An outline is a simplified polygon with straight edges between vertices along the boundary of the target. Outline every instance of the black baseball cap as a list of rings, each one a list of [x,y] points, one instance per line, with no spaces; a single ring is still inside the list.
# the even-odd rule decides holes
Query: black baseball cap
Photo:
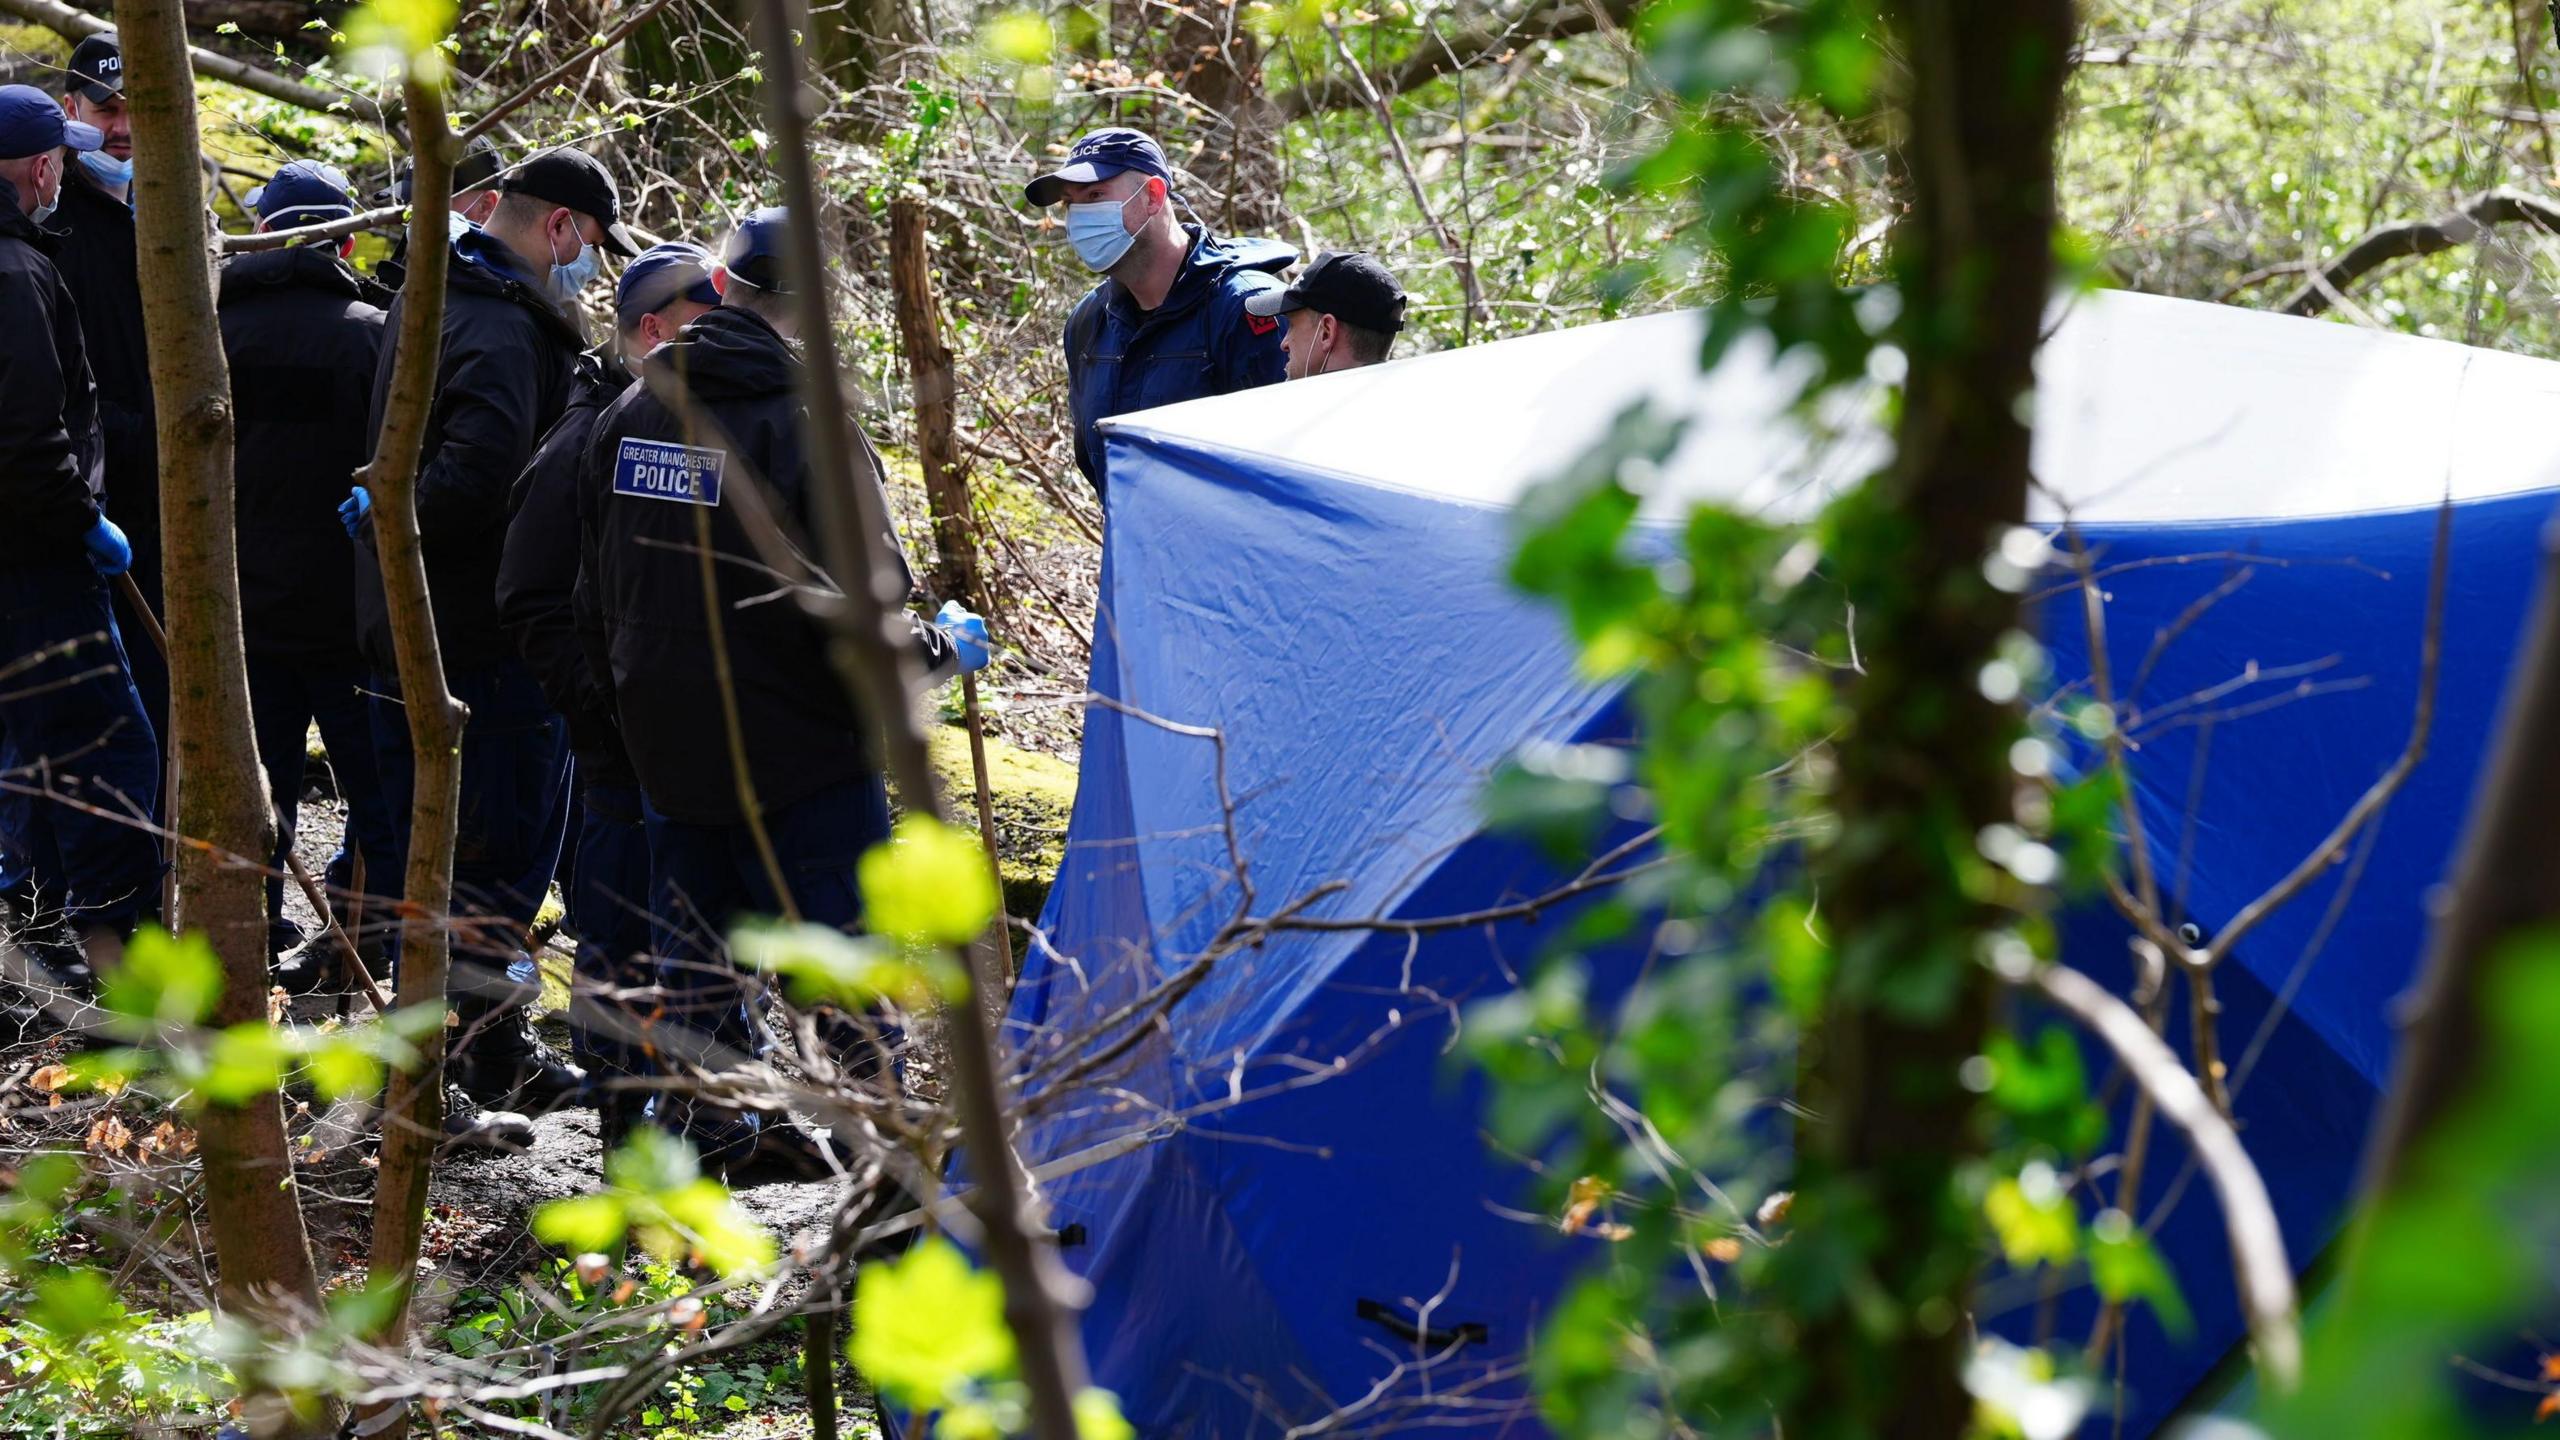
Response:
[[[1024,189],[1030,204],[1043,207],[1056,203],[1067,183],[1090,183],[1130,170],[1164,180],[1169,189],[1174,181],[1165,154],[1156,140],[1143,132],[1122,126],[1093,130],[1074,143],[1065,162],[1056,169],[1033,178]]]
[[[585,214],[599,222],[605,236],[604,249],[625,258],[635,257],[641,248],[620,222],[618,191],[610,173],[597,159],[572,148],[560,147],[536,153],[503,175],[498,182],[501,192],[523,194]]]
[[[1349,325],[1384,334],[1395,334],[1401,330],[1408,298],[1391,274],[1373,257],[1363,252],[1326,252],[1319,255],[1286,290],[1261,292],[1247,297],[1243,305],[1248,314],[1267,317],[1303,310],[1332,315]]]
[[[454,168],[450,192],[458,196],[469,190],[486,185],[498,177],[503,167],[497,147],[485,134],[469,140]],[[414,191],[414,166],[401,171],[396,185],[377,190],[372,197],[376,205],[409,202]]]
[[[15,84],[0,87],[0,160],[14,160],[64,147],[77,151],[95,151],[102,145],[102,133],[93,126],[68,120],[58,100],[31,85]]]
[[[66,94],[77,94],[93,102],[102,102],[120,96],[124,83],[120,41],[117,31],[109,29],[83,38],[74,46],[67,67]]]
[[[754,288],[779,293],[789,293],[792,287],[783,254],[789,242],[789,213],[786,207],[762,207],[742,219],[723,244],[720,259],[723,270]]]

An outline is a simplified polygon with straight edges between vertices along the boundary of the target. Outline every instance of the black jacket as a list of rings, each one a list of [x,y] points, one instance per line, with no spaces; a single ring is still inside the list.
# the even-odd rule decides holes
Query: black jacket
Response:
[[[161,599],[161,551],[155,418],[138,275],[135,223],[130,207],[98,187],[75,157],[69,160],[52,226],[67,234],[54,255],[63,280],[78,307],[91,370],[96,384],[98,417],[103,439],[105,508],[127,535],[133,546],[132,576],[156,609]]]
[[[81,539],[96,521],[100,447],[94,394],[78,309],[50,257],[57,240],[20,211],[17,190],[0,179],[0,338],[0,444],[0,564],[62,563],[82,558]]]
[[[475,231],[457,241],[448,272],[442,351],[415,492],[438,642],[448,668],[475,668],[512,658],[516,652],[498,617],[496,587],[512,486],[565,406],[582,338],[553,302],[507,270],[514,263],[492,237]],[[389,616],[369,527],[355,553],[356,603],[365,657],[386,674],[396,669]],[[368,428],[378,441],[396,347],[386,343],[375,378]],[[407,291],[392,303],[387,328],[396,335]]]
[[[385,334],[381,295],[327,248],[296,247],[241,255],[226,262],[219,276],[218,315],[234,398],[238,568],[245,644],[249,653],[352,665],[358,657],[352,598],[353,546],[335,513],[373,448],[366,413]]]
[[[874,769],[862,726],[828,659],[826,636],[760,561],[736,510],[754,477],[761,477],[786,531],[812,535],[811,481],[796,390],[801,362],[766,321],[725,306],[697,319],[644,363],[653,383],[692,397],[709,423],[691,426],[647,385],[633,385],[603,414],[596,427],[579,496],[583,539],[623,736],[645,793],[662,814],[690,824],[732,824],[744,817],[736,793],[699,565],[703,521],[717,565],[717,593],[751,775],[761,804],[775,808]],[[720,469],[715,503],[674,498],[664,473],[624,453],[652,443],[701,446]],[[929,667],[947,664],[949,644],[936,628],[915,627]],[[805,559],[791,581],[832,587],[833,582]],[[870,484],[880,484],[879,460],[865,447]]]
[[[606,354],[582,355],[567,407],[515,484],[496,591],[501,618],[554,708],[567,719],[581,785],[636,783],[615,719],[611,675],[592,666],[579,634],[580,536],[577,495],[580,474],[599,415],[633,382],[621,363]]]

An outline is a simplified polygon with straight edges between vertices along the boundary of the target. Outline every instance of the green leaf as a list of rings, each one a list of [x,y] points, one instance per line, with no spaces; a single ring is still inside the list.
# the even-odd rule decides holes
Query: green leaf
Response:
[[[530,1226],[537,1239],[573,1253],[610,1250],[621,1243],[627,1234],[629,1213],[626,1197],[615,1193],[591,1193],[550,1202],[535,1210]]]
[[[944,951],[897,952],[875,939],[853,936],[817,924],[762,924],[740,929],[730,937],[731,953],[741,965],[785,976],[795,1004],[831,1003],[857,1010],[885,998],[912,1009],[923,1009],[935,1000],[957,1001],[966,993],[966,976]]]
[[[100,1003],[108,1012],[143,1025],[199,1025],[209,1016],[223,988],[220,963],[206,938],[198,931],[175,937],[151,927],[142,927],[128,945],[122,962],[109,972],[102,985]]]
[[[1073,1407],[1079,1440],[1136,1440],[1136,1431],[1123,1415],[1115,1393],[1096,1387],[1083,1390],[1074,1398]]]
[[[306,1071],[315,1090],[323,1100],[362,1098],[378,1092],[384,1082],[383,1062],[360,1042],[351,1038],[333,1037],[316,1043],[305,1059]]]
[[[277,1090],[293,1060],[292,1047],[284,1035],[265,1021],[249,1021],[220,1030],[206,1056],[205,1069],[193,1087],[200,1100],[219,1106],[236,1105]]]
[[[680,1244],[652,1245],[663,1253],[686,1249],[704,1265],[725,1277],[772,1264],[779,1252],[772,1236],[737,1204],[720,1181],[706,1177],[652,1199]],[[663,1228],[654,1224],[644,1227],[644,1234]]]
[[[1005,12],[990,19],[980,30],[979,39],[989,55],[1005,63],[1027,66],[1047,63],[1056,40],[1048,19],[1034,10],[1023,9]]]
[[[636,1193],[651,1194],[676,1190],[701,1177],[698,1155],[687,1142],[652,1126],[637,1128],[629,1140],[606,1161],[606,1180],[615,1188]]]
[[[76,1342],[114,1323],[126,1313],[108,1277],[94,1270],[81,1267],[48,1276],[38,1282],[35,1297],[26,1318],[56,1336]]]
[[[926,816],[910,814],[899,820],[891,842],[871,848],[858,863],[867,923],[874,932],[917,946],[960,946],[977,939],[996,914],[1001,898],[982,847],[965,832]]]
[[[863,1268],[856,1283],[854,1329],[848,1352],[854,1365],[880,1389],[902,1403],[922,1410],[943,1405],[975,1384],[1011,1375],[1016,1360],[1013,1337],[1004,1322],[1002,1286],[995,1276],[976,1271],[953,1243],[938,1237],[926,1240],[895,1261]]]
[[[455,0],[373,0],[346,25],[359,49],[389,47],[404,57],[415,58],[436,48],[449,37],[455,16]]]
[[[2103,1297],[2117,1302],[2147,1302],[2171,1336],[2182,1338],[2191,1330],[2191,1318],[2176,1282],[2146,1237],[2125,1220],[2121,1212],[2108,1211],[2093,1226],[2089,1260],[2092,1282]]]
[[[2042,1182],[2031,1186],[2017,1178],[2004,1178],[1993,1185],[1984,1200],[1984,1209],[2006,1258],[2013,1265],[2024,1268],[2044,1263],[2060,1264],[2069,1261],[2078,1250],[2078,1225],[2071,1203],[2045,1171]]]

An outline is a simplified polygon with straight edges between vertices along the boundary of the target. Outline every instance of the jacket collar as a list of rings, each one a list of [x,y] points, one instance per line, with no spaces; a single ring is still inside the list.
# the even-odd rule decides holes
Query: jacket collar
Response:
[[[524,278],[521,261],[494,237],[474,228],[452,242],[452,259],[448,266],[448,293],[467,292],[508,299],[541,316],[571,349],[584,349],[587,344],[579,323],[535,284]]]
[[[0,178],[0,238],[23,240],[49,253],[52,235],[19,208],[19,193],[12,183]]]
[[[328,246],[298,245],[277,250],[252,252],[234,256],[222,265],[219,276],[219,299],[231,300],[258,289],[308,288],[350,299],[370,299],[365,282]]]

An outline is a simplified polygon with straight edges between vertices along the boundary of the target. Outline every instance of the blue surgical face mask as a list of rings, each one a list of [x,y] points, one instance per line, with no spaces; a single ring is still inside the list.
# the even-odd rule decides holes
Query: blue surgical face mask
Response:
[[[80,161],[96,178],[107,185],[120,186],[129,184],[134,176],[131,158],[117,159],[102,151],[80,152]]]
[[[465,234],[479,228],[460,212],[448,210],[448,243],[461,239]]]
[[[1135,194],[1119,202],[1105,201],[1068,205],[1066,219],[1066,234],[1082,263],[1095,272],[1107,272],[1124,257],[1133,245],[1136,237],[1128,228],[1124,219],[1128,198],[1136,198]]]
[[[582,244],[577,256],[567,263],[554,262],[548,275],[552,296],[564,304],[570,303],[599,272],[601,263],[597,246]]]

